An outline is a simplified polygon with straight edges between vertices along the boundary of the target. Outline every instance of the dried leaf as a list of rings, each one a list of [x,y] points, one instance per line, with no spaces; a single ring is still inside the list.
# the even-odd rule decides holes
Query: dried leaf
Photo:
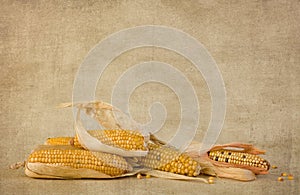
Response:
[[[17,162],[9,166],[10,169],[19,169],[21,167],[25,167],[26,162],[24,161],[20,162]]]
[[[61,107],[76,107],[82,110],[84,110],[87,115],[92,117],[93,118],[98,121],[98,123],[106,129],[123,129],[140,130],[142,134],[143,133],[139,124],[137,123],[126,114],[124,113],[120,110],[107,103],[100,101],[95,101],[97,102],[81,103],[64,103],[58,106]],[[148,135],[147,132],[146,135]]]
[[[154,144],[159,145],[166,145],[166,142],[163,141],[157,138],[155,135],[151,134],[150,135],[150,139]]]
[[[210,151],[222,149],[234,150],[251,154],[255,154],[256,155],[261,154],[265,154],[265,151],[254,147],[252,144],[248,144],[235,142],[233,143],[226,144],[220,145],[215,145],[212,149],[211,147]]]
[[[85,112],[89,116],[93,118],[102,126],[107,129],[124,129],[137,130],[141,132],[144,136],[146,142],[148,141],[150,136],[146,133],[142,131],[137,123],[124,113],[118,109],[107,103],[100,101],[95,102],[83,103],[64,103],[58,106],[63,108],[68,107],[77,107],[78,109],[75,125],[75,129],[80,143],[85,149],[93,151],[98,151],[116,154],[126,157],[145,156],[147,153],[147,151],[139,150],[126,150],[119,148],[107,145],[101,142],[101,141],[90,135],[84,127],[81,121],[80,114],[81,110]]]
[[[156,170],[150,170],[152,171],[147,171],[145,172],[141,171],[142,173],[151,175],[152,176],[160,178],[169,179],[177,180],[194,181],[200,181],[205,183],[209,183],[208,182],[206,179],[198,177],[191,177],[183,175],[176,174],[169,172],[162,171]]]
[[[205,174],[212,175],[211,173],[214,173],[217,177],[233,179],[241,181],[251,181],[256,179],[256,177],[254,173],[252,171],[245,169],[230,167],[220,167],[214,166],[211,168],[202,169],[201,172]]]

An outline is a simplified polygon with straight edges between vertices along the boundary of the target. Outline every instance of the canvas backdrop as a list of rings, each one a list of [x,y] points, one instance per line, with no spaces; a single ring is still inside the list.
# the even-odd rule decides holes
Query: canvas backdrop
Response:
[[[226,193],[263,194],[296,194],[299,189],[299,160],[300,74],[299,15],[300,6],[299,1],[295,0],[208,1],[203,0],[181,1],[172,0],[160,1],[42,1],[8,1],[1,1],[0,30],[1,51],[0,58],[0,109],[1,114],[0,125],[1,138],[0,183],[1,194],[41,194],[45,192],[60,194],[65,193],[79,194],[85,192],[93,194],[105,193],[110,194],[164,194],[207,193],[220,194]],[[72,101],[73,82],[76,76],[76,72],[90,50],[103,39],[115,32],[140,25],[161,25],[179,29],[191,35],[205,46],[216,62],[224,81],[227,94],[225,122],[217,143],[242,142],[251,143],[267,151],[266,159],[279,167],[267,176],[259,176],[256,181],[247,183],[218,179],[215,185],[207,185],[200,183],[164,180],[155,178],[138,180],[135,177],[115,180],[77,180],[73,181],[45,180],[37,180],[25,177],[23,170],[14,171],[8,170],[8,164],[24,160],[35,146],[41,144],[49,137],[74,135],[72,110],[55,108],[59,103]],[[168,50],[150,47],[131,50],[117,57],[106,69],[99,81],[95,92],[97,98],[110,103],[113,88],[118,78],[129,68],[138,63],[153,60],[169,63],[183,73],[195,88],[200,106],[199,126],[194,140],[201,141],[207,129],[210,120],[211,106],[210,94],[206,82],[192,63],[180,55]],[[148,83],[137,88],[130,97],[130,111],[134,119],[142,123],[149,121],[148,108],[155,100],[164,104],[168,113],[166,123],[157,135],[164,139],[169,139],[179,125],[180,115],[180,103],[174,92],[167,87],[158,83]],[[284,171],[295,174],[295,181],[277,182],[277,176]]]

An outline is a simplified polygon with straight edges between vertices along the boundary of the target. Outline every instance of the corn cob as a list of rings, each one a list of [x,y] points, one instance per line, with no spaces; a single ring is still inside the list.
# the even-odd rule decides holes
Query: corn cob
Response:
[[[72,145],[72,143],[74,138],[72,137],[56,137],[52,138],[48,138],[45,143],[45,145]]]
[[[166,146],[161,146],[149,143],[148,146],[149,151],[147,155],[146,156],[141,158],[141,160],[140,164],[146,167],[159,170],[178,174],[190,176],[196,176],[200,174],[200,170],[201,168],[198,162],[194,160],[186,154],[182,154],[174,148]]]
[[[243,152],[239,152],[235,151],[220,149],[222,150],[216,150],[210,151],[208,152],[208,156],[211,160],[219,162],[224,163],[234,164],[237,167],[245,168],[246,167],[260,168],[266,171],[269,170],[270,166],[269,162],[257,155]]]
[[[127,150],[142,150],[146,151],[147,150],[145,146],[145,140],[142,134],[137,131],[131,130],[125,130],[118,129],[114,130],[89,130],[88,133],[99,140],[104,144],[120,148]],[[74,146],[81,147],[80,143],[77,135],[74,139],[73,144]]]
[[[77,134],[70,142],[71,145],[78,148],[83,148],[78,139]]]
[[[74,146],[78,148],[83,148],[80,144],[77,138],[76,139],[73,137],[54,137],[52,138],[48,138],[45,143],[45,145],[60,146]]]
[[[45,147],[45,146],[38,149],[31,153],[28,159],[27,163],[40,163],[49,165],[58,166],[69,167],[77,169],[83,168],[98,171],[107,175],[114,176],[118,176],[123,174],[129,171],[131,171],[131,167],[123,157],[112,154],[97,152],[93,152],[69,146],[70,147],[59,146],[55,146]]]
[[[259,149],[255,147],[252,144],[238,143],[239,142],[220,145],[215,145],[208,151],[204,153],[200,152],[203,145],[201,143],[193,142],[185,151],[186,153],[200,163],[201,167],[201,173],[225,178],[229,178],[238,180],[243,181],[248,181],[255,180],[255,174],[268,174],[268,170],[270,165],[266,160],[258,156],[260,154],[265,154],[265,151]]]

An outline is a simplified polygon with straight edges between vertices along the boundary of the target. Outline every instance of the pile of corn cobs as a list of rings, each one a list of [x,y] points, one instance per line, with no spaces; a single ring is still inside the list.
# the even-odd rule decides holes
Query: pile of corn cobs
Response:
[[[84,104],[63,104],[62,107],[66,107],[77,106],[78,112],[75,127],[76,135],[73,137],[64,137],[48,138],[44,144],[34,149],[24,164],[25,168],[25,174],[30,177],[39,178],[59,178],[63,179],[84,178],[112,178],[129,176],[137,174],[146,174],[169,179],[192,180],[202,181],[206,183],[211,183],[211,176],[209,180],[199,176],[203,174],[246,181],[255,180],[255,174],[267,174],[270,167],[269,163],[257,154],[264,154],[264,151],[259,150],[248,144],[235,143],[215,146],[202,155],[198,153],[199,143],[193,143],[182,153],[175,148],[166,144],[152,135],[146,135],[139,131],[135,130],[126,130],[123,128],[132,129],[138,129],[137,125],[129,120],[125,115],[121,117],[125,122],[116,118],[114,113],[122,114],[122,112],[108,104],[101,102],[93,102]],[[80,111],[85,111],[86,114],[93,117],[100,125],[109,130],[85,130],[80,119]]]

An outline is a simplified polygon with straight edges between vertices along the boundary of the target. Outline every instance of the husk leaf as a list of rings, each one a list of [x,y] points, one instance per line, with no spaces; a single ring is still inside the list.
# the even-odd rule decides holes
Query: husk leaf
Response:
[[[86,149],[91,151],[104,152],[115,154],[126,157],[130,157],[143,156],[147,155],[148,151],[138,150],[124,150],[124,149],[111,146],[107,145],[103,143],[98,139],[90,135],[84,127],[81,121],[80,114],[81,109],[78,109],[75,126],[75,130],[78,137],[78,139],[81,145]]]

